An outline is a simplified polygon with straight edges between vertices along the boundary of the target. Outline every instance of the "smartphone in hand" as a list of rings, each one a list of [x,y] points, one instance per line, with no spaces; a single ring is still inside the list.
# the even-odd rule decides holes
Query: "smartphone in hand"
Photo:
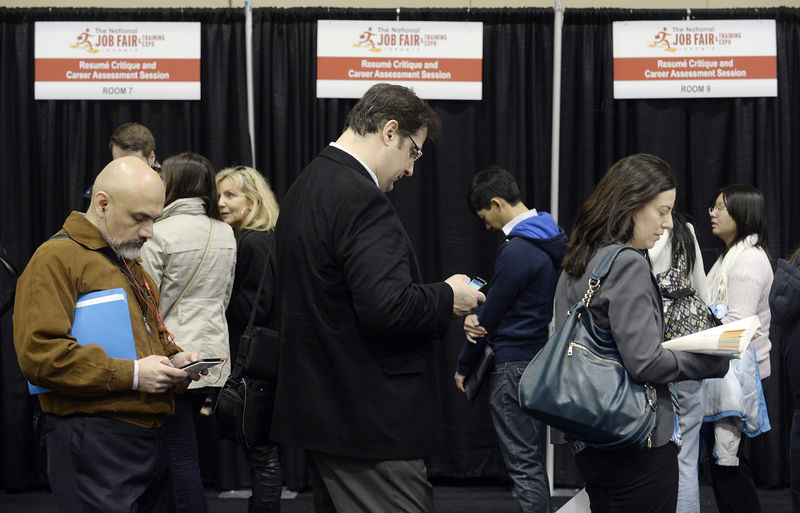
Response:
[[[469,281],[468,285],[476,290],[480,291],[484,291],[483,290],[487,284],[486,280],[483,279],[479,277],[474,277]]]
[[[190,363],[179,368],[188,372],[198,372],[220,364],[224,362],[226,358],[208,358],[206,359],[201,359],[195,362]]]

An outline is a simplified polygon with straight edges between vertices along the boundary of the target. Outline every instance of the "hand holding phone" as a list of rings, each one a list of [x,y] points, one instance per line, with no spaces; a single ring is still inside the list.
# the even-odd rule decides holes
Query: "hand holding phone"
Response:
[[[453,289],[453,316],[456,318],[465,316],[472,310],[485,301],[485,297],[483,293],[476,289],[476,285],[480,285],[480,282],[476,281],[475,285],[471,284],[470,277],[463,274],[455,274],[443,281]]]

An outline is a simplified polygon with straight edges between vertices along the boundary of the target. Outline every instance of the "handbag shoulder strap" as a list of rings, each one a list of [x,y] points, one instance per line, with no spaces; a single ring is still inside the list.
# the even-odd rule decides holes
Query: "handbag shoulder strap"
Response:
[[[190,287],[197,276],[208,253],[214,233],[214,223],[212,218],[209,218],[210,224],[210,232],[204,252],[200,261],[192,277],[176,300],[172,304],[168,310],[164,313],[163,317],[166,318],[174,307],[175,307]]]
[[[588,284],[588,288],[582,302],[588,307],[593,296],[599,289],[601,280],[606,276],[618,254],[625,250],[639,251],[634,248],[629,246],[621,245],[606,253],[603,257],[595,266]]]
[[[265,261],[256,295],[251,311],[247,327],[248,329],[254,325],[255,316],[260,299],[263,285],[267,269],[269,265],[269,261],[268,257]]]
[[[595,281],[600,281],[609,271],[613,262],[619,253],[625,250],[639,251],[631,246],[620,245],[607,253],[594,268],[592,279]]]
[[[245,375],[245,360],[250,350],[249,346],[254,341],[250,340],[247,344],[241,342],[231,370],[231,377],[238,378]],[[256,311],[261,298],[261,294],[266,273],[269,263],[269,259],[266,259],[253,305],[252,304],[249,320],[241,339],[243,341],[248,337],[248,332],[254,325]]]

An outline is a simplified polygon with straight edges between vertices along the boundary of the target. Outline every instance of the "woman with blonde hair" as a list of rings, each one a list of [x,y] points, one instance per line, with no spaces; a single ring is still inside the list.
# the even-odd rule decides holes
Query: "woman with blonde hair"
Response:
[[[226,313],[232,355],[238,355],[239,340],[247,325],[253,308],[255,308],[255,325],[276,329],[277,310],[273,306],[275,287],[275,257],[274,228],[280,211],[273,192],[264,178],[257,170],[246,166],[239,166],[224,169],[215,176],[219,198],[218,204],[222,220],[233,228],[237,243],[237,254],[233,289]],[[265,445],[245,448],[251,472],[253,494],[249,500],[248,513],[275,512],[280,510],[281,480],[281,471],[276,444],[269,442]]]
[[[279,211],[278,203],[272,190],[262,175],[255,169],[245,166],[237,166],[224,169],[216,175],[216,181],[220,198],[219,207],[223,220],[233,227],[235,231],[248,230],[271,232],[276,224]],[[222,182],[227,182],[226,187],[222,187]]]

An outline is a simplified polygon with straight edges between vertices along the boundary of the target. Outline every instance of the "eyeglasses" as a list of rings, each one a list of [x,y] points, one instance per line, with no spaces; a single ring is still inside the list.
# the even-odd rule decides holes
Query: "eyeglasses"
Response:
[[[413,152],[412,157],[413,161],[417,161],[418,159],[422,157],[423,153],[410,135],[407,137],[411,140],[413,147]]]
[[[708,211],[709,215],[719,214],[720,213],[727,210],[727,206],[716,206],[717,205],[708,208]]]

